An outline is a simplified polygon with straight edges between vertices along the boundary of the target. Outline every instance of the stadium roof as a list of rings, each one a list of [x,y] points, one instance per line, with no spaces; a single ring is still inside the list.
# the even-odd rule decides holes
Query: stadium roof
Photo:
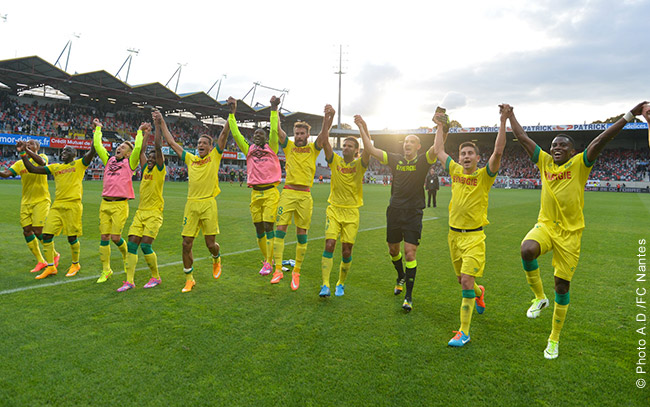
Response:
[[[62,92],[70,98],[72,102],[86,104],[114,105],[122,108],[145,107],[161,109],[166,112],[188,112],[200,118],[209,118],[218,117],[227,118],[229,111],[226,101],[218,101],[202,91],[182,94],[177,94],[158,82],[132,86],[122,81],[105,70],[71,75],[37,56],[31,56],[0,61],[0,83],[5,84],[14,94],[47,85]],[[268,106],[253,108],[238,99],[237,117],[240,122],[268,121],[270,109]],[[290,112],[285,110],[280,114],[285,122],[305,121],[318,128],[323,116],[299,112]]]

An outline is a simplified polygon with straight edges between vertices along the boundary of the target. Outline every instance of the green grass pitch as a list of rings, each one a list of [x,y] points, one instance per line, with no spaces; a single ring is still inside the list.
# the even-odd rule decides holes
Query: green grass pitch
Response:
[[[135,405],[139,406],[200,405],[302,406],[307,405],[504,405],[549,406],[582,405],[650,405],[650,391],[636,389],[634,371],[639,355],[635,300],[636,287],[650,287],[636,280],[639,239],[649,240],[650,194],[585,193],[586,228],[583,234],[580,262],[571,289],[571,303],[560,341],[560,358],[549,362],[542,355],[551,326],[552,309],[532,321],[524,315],[532,295],[526,282],[519,254],[519,242],[536,221],[540,191],[492,189],[490,200],[486,271],[480,282],[487,287],[485,314],[472,316],[471,343],[460,349],[445,346],[458,327],[461,291],[451,267],[446,238],[450,188],[440,190],[437,209],[426,209],[412,312],[406,315],[401,308],[402,297],[392,295],[395,274],[387,254],[384,226],[389,187],[365,186],[360,229],[344,297],[318,298],[324,223],[329,185],[315,185],[312,228],[299,291],[291,292],[288,277],[274,287],[258,273],[261,263],[248,208],[250,189],[224,183],[218,201],[224,274],[214,281],[202,237],[194,245],[196,289],[182,295],[181,222],[187,187],[184,183],[166,183],[164,225],[155,243],[163,284],[147,291],[141,287],[150,276],[140,251],[135,290],[116,293],[125,274],[117,274],[105,284],[94,283],[100,271],[98,218],[101,182],[84,182],[84,235],[81,239],[81,270],[76,278],[63,277],[71,257],[66,239],[58,236],[54,242],[62,256],[59,274],[37,282],[29,271],[35,263],[24,242],[19,225],[20,182],[0,181],[0,360],[0,405]],[[553,299],[551,255],[539,258],[546,295]],[[295,256],[295,227],[289,227],[284,259]],[[118,250],[111,244],[113,269],[120,270],[122,263]],[[335,252],[332,285],[337,279],[341,244]],[[125,235],[138,204],[133,201]]]

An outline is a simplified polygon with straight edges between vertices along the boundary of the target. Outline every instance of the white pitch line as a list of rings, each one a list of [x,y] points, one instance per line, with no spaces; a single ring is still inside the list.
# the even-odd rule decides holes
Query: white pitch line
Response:
[[[43,288],[65,284],[84,281],[93,280],[98,278],[98,276],[87,276],[71,279],[61,280],[54,282],[11,289],[0,291],[0,295],[10,294],[39,288]],[[231,256],[250,252],[259,251],[258,247],[255,248],[242,250],[223,254],[222,257]],[[163,264],[157,266],[160,268],[178,265],[182,265],[182,260]],[[361,229],[357,232],[363,232],[376,230],[385,228],[387,226],[385,225],[363,229]],[[309,241],[321,240],[325,239],[325,236],[318,236],[320,237],[309,238]],[[209,259],[212,257],[208,256],[207,257],[195,258],[194,262]],[[426,221],[439,219],[439,217],[425,218],[422,222]],[[136,271],[149,270],[148,266],[135,269]],[[124,274],[124,271],[113,272],[113,275],[117,275]],[[290,242],[286,242],[285,245],[289,245],[297,243],[295,240]]]

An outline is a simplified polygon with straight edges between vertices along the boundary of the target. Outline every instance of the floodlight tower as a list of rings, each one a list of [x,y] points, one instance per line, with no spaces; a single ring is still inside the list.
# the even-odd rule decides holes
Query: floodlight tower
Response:
[[[227,78],[227,74],[223,74],[220,78],[216,80],[206,93],[207,95],[212,90],[217,83],[219,84],[217,90],[215,98],[215,100],[218,100],[218,96],[220,92],[220,88],[223,80]]]
[[[341,128],[341,97],[342,79],[342,75],[347,72],[343,72],[343,65],[342,67],[343,58],[342,45],[339,45],[339,64],[338,71],[334,73],[339,76],[338,101],[338,120],[337,129],[340,130]],[[337,148],[340,148],[340,137],[337,137]]]
[[[61,65],[60,66],[59,61],[66,50],[67,48],[67,54],[65,67],[64,71],[66,71],[67,72],[69,60],[72,44],[73,39],[70,39],[66,44],[61,52],[54,65],[59,67],[63,69]],[[81,33],[73,33],[72,36],[76,38],[80,38]],[[5,19],[6,21],[6,17],[5,15]]]
[[[177,63],[178,67],[171,77],[170,78],[165,85],[166,88],[167,86],[172,79],[177,75],[177,80],[174,92],[177,93],[177,90],[179,82],[182,69],[182,67],[186,66],[188,64],[186,63]]]
[[[124,81],[126,83],[128,83],[128,79],[130,71],[131,62],[134,55],[137,56],[141,50],[133,48],[130,48],[126,51],[130,53],[129,54],[120,68],[117,72],[115,76],[115,77],[119,77],[119,74],[123,68],[126,64],[128,62],[127,72],[126,77]]]
[[[245,99],[251,91],[253,92],[251,100],[250,106],[254,106],[254,99],[256,90],[258,86],[267,89],[276,91],[281,93],[280,98],[282,99],[282,103],[283,103],[285,94],[289,93],[289,90],[285,88],[281,89],[271,87],[263,85],[258,81],[253,83],[253,87],[243,96],[241,100],[245,100]]]

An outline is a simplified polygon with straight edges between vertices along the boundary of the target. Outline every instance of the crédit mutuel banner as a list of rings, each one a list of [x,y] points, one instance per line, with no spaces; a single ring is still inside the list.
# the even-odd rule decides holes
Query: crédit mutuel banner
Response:
[[[18,141],[22,141],[26,142],[30,140],[36,140],[40,143],[41,147],[58,148],[63,148],[68,145],[80,150],[89,150],[93,140],[63,138],[26,135],[18,135],[6,133],[0,133],[0,145],[16,145]],[[103,141],[103,146],[109,151],[113,150],[110,142]]]
[[[92,140],[84,139],[71,139],[65,138],[51,137],[49,147],[54,148],[63,148],[67,146],[71,146],[77,149],[86,150],[90,150],[92,144]],[[107,151],[112,151],[112,142],[102,141],[103,144]]]

